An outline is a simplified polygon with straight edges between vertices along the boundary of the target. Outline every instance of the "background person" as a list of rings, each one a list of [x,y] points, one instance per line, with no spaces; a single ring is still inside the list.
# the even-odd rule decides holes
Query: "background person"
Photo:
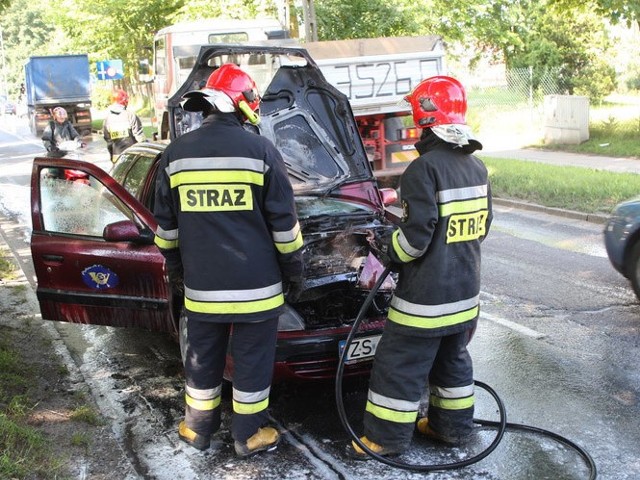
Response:
[[[61,150],[61,145],[65,142],[73,141],[77,142],[77,147],[85,146],[80,141],[80,136],[69,120],[67,112],[63,107],[55,107],[51,112],[53,118],[44,129],[43,134],[41,138],[48,153],[52,155],[60,154]]]
[[[165,256],[171,280],[183,284],[187,323],[185,419],[179,425],[179,438],[199,450],[209,449],[211,436],[220,428],[222,382],[230,330],[233,325],[233,334],[229,348],[234,363],[233,382],[233,413],[231,429],[236,455],[244,457],[275,448],[280,436],[276,429],[268,425],[269,417],[267,411],[274,365],[278,318],[284,305],[283,283],[298,280],[302,272],[302,237],[296,213],[293,192],[282,157],[271,141],[243,128],[245,120],[257,125],[259,118],[256,113],[260,100],[255,83],[250,76],[233,64],[224,64],[211,74],[203,90],[188,92],[183,106],[186,111],[202,111],[204,119],[200,127],[181,136],[168,145],[160,161],[154,212],[158,224],[156,243]]]
[[[416,147],[420,156],[409,165],[401,176],[400,187],[403,215],[386,248],[393,268],[399,271],[398,284],[391,301],[386,325],[375,355],[365,410],[363,443],[380,456],[400,454],[408,447],[415,429],[430,438],[452,445],[463,443],[470,437],[473,428],[474,386],[472,362],[467,346],[476,327],[479,314],[481,243],[488,233],[492,219],[492,204],[487,169],[473,153],[483,147],[473,136],[465,121],[467,106],[465,89],[455,78],[438,75],[422,81],[406,98],[412,108],[415,125],[423,131]],[[428,416],[418,419],[421,399],[427,382],[429,387]],[[356,458],[365,459],[370,457],[353,441],[346,451]]]
[[[116,163],[118,156],[127,148],[139,142],[145,141],[146,137],[144,133],[141,120],[136,114],[128,110],[129,96],[124,90],[118,90],[112,93],[112,103],[109,107],[103,125],[103,135],[106,142],[112,163]]]

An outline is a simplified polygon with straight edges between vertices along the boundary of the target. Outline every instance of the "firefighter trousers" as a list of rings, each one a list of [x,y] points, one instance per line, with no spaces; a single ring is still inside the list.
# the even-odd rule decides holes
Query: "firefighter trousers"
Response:
[[[185,362],[186,389],[185,396],[186,405],[185,416],[186,426],[200,435],[208,436],[216,432],[221,424],[221,401],[223,376],[228,345],[233,362],[233,413],[231,425],[232,439],[243,443],[269,421],[267,409],[274,365],[278,318],[259,322],[230,324],[200,321],[189,319],[187,323],[187,340]]]
[[[442,337],[426,337],[405,335],[385,330],[377,348],[370,380],[367,403],[364,416],[364,432],[369,440],[392,450],[403,451],[410,443],[421,406],[421,400],[428,384],[429,394],[428,418],[430,427],[437,432],[448,437],[463,438],[470,434],[473,427],[473,414],[474,408],[472,360],[466,347],[470,339],[471,330]]]

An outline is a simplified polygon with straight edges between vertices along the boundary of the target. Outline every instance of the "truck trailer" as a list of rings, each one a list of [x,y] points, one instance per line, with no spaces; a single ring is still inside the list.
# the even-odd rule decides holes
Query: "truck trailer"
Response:
[[[27,101],[27,112],[31,133],[40,137],[48,123],[52,120],[51,111],[56,107],[60,106],[66,109],[71,122],[79,133],[83,136],[91,134],[91,93],[88,55],[84,54],[70,55],[36,56],[30,57],[25,65],[25,90]]]
[[[428,77],[445,74],[445,55],[443,43],[439,36],[417,36],[413,37],[387,37],[345,40],[310,42],[302,44],[316,62],[327,80],[348,97],[364,144],[374,171],[380,171],[404,167],[418,156],[414,146],[420,134],[409,117],[410,107],[402,102],[403,98],[415,88],[420,81]]]
[[[414,147],[419,133],[411,122],[409,106],[399,103],[423,79],[431,76],[445,74],[445,54],[443,40],[438,36],[392,37],[310,42],[302,43],[298,40],[288,38],[287,30],[279,30],[278,20],[230,20],[209,19],[166,27],[156,34],[154,44],[154,98],[157,138],[161,140],[170,138],[166,102],[184,81],[194,63],[201,46],[213,43],[274,43],[305,48],[320,68],[326,79],[348,97],[358,125],[360,135],[367,150],[372,169],[376,172],[401,169],[418,156]]]

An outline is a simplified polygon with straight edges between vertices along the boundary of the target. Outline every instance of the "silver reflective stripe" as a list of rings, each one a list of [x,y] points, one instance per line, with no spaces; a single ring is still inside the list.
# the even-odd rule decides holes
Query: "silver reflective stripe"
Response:
[[[183,171],[198,170],[249,170],[264,174],[265,169],[265,165],[263,160],[244,157],[205,157],[201,158],[186,158],[180,159],[170,162],[165,171],[170,175]]]
[[[417,249],[410,245],[404,234],[401,228],[398,235],[398,242],[403,251],[412,257],[417,258],[421,256],[426,250],[426,248],[422,250]]]
[[[451,314],[468,310],[478,305],[479,303],[479,294],[471,298],[455,302],[436,305],[424,305],[412,303],[395,296],[392,298],[391,305],[392,306],[403,313],[423,317],[436,317]]]
[[[291,242],[295,240],[297,236],[300,231],[300,226],[297,221],[296,224],[291,230],[285,231],[272,231],[272,237],[275,242],[283,243],[287,242]]]
[[[165,230],[159,226],[158,226],[155,233],[157,236],[165,240],[174,240],[178,239],[179,234],[178,236],[179,231],[178,229],[166,230]]]
[[[460,387],[446,387],[430,386],[430,390],[431,394],[435,395],[441,398],[448,398],[453,399],[460,398],[464,398],[474,395],[474,386],[472,383],[471,385]]]
[[[388,397],[381,395],[369,390],[368,395],[368,400],[372,403],[379,406],[399,411],[413,412],[418,410],[421,401],[414,402]]]
[[[437,193],[438,203],[443,203],[460,200],[464,200],[478,198],[487,196],[487,185],[482,185],[462,188],[442,190]]]
[[[233,400],[238,402],[245,403],[256,403],[268,398],[270,391],[270,386],[264,390],[257,392],[244,392],[233,388]]]
[[[222,389],[222,384],[212,389],[196,389],[187,385],[186,386],[186,392],[188,396],[194,399],[199,400],[210,400],[220,396]]]
[[[231,290],[215,290],[209,291],[195,290],[185,286],[185,296],[190,299],[195,301],[210,302],[235,302],[254,301],[271,298],[282,293],[282,282],[277,283],[266,287],[255,289]]]

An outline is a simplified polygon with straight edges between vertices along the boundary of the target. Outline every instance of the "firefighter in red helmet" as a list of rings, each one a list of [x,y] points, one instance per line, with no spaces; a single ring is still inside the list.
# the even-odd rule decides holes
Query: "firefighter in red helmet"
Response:
[[[144,133],[141,120],[135,113],[127,109],[129,101],[129,95],[123,90],[119,89],[112,92],[111,97],[112,103],[109,108],[103,124],[103,135],[106,142],[112,163],[116,163],[119,155],[127,148],[135,143],[145,141],[146,137]]]
[[[200,450],[208,450],[212,436],[221,426],[221,395],[227,345],[233,360],[233,413],[231,431],[237,456],[245,457],[275,448],[281,435],[270,425],[267,411],[274,363],[278,318],[284,306],[284,285],[299,281],[302,273],[302,238],[295,208],[293,192],[282,157],[271,141],[242,126],[247,122],[257,124],[260,98],[255,83],[248,74],[233,64],[224,64],[213,72],[202,90],[188,92],[184,96],[183,109],[203,113],[204,119],[200,127],[177,138],[164,151],[159,165],[154,212],[157,221],[156,244],[165,256],[170,279],[183,285],[187,319],[185,419],[179,424],[178,433],[181,440]]]
[[[463,443],[471,437],[473,428],[474,386],[472,363],[467,346],[476,327],[479,314],[481,243],[488,233],[492,219],[492,204],[487,169],[473,153],[483,147],[474,137],[465,120],[467,105],[465,90],[456,79],[446,76],[435,76],[422,81],[405,99],[411,107],[415,126],[423,130],[416,147],[420,156],[409,165],[401,176],[400,187],[403,215],[399,225],[383,247],[392,268],[398,272],[398,284],[391,301],[384,332],[377,349],[372,371],[364,417],[364,436],[360,439],[369,449],[382,456],[400,454],[407,448],[415,430],[428,438],[451,445]],[[348,454],[359,459],[369,458],[365,451],[353,441],[347,448]],[[426,410],[420,400],[429,394]]]

